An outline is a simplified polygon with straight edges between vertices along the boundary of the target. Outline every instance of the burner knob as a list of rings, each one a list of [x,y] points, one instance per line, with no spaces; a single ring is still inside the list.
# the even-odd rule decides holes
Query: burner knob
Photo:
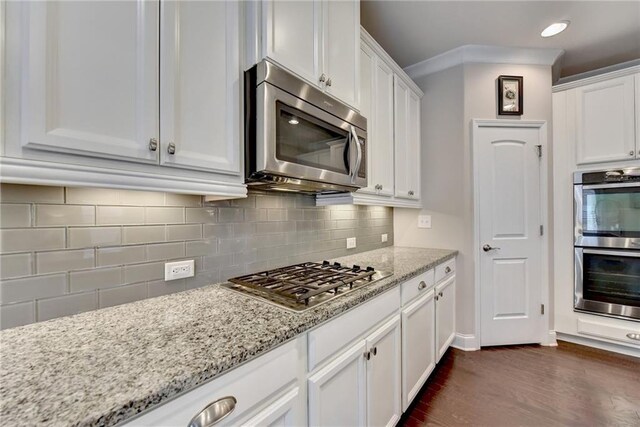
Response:
[[[366,271],[371,272],[375,271],[375,269],[373,267],[369,266],[366,268]]]
[[[334,262],[333,267],[337,268],[341,268],[342,267],[340,263],[336,262]]]
[[[360,266],[357,265],[353,265],[352,270],[352,271],[357,272],[361,270]]]
[[[329,266],[330,264],[330,262],[325,260],[326,261],[323,261],[322,265],[325,266]]]

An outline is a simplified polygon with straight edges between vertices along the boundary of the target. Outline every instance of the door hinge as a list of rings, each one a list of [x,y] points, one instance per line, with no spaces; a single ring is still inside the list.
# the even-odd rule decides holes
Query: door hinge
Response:
[[[539,159],[540,158],[542,157],[542,145],[536,145],[536,148]]]
[[[542,225],[540,225],[540,236],[543,236],[544,234],[544,226]]]
[[[541,304],[541,315],[544,315],[545,313],[545,305],[543,304]]]

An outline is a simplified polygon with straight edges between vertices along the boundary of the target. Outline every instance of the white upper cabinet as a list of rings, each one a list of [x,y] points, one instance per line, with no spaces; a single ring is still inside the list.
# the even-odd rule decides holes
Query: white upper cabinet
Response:
[[[367,118],[367,153],[366,157],[368,178],[367,187],[358,191],[368,193],[376,193],[377,187],[375,175],[377,171],[374,158],[378,149],[374,135],[373,129],[375,125],[374,112],[375,105],[374,101],[375,93],[375,74],[376,58],[374,53],[370,47],[363,43],[361,46],[360,55],[360,114]]]
[[[113,2],[109,1],[83,2],[52,1],[24,3],[23,8],[26,25],[22,27],[24,64],[22,71],[27,89],[23,103],[25,131],[21,139],[22,145],[28,148],[145,162],[157,162],[158,152],[149,149],[150,140],[159,138],[158,97],[158,36],[159,6],[157,1],[141,1]]]
[[[252,33],[247,40],[248,61],[247,68],[265,57],[269,58],[308,82],[354,108],[358,109],[359,92],[360,16],[360,3],[356,0],[335,1],[326,0],[293,1],[287,0],[264,0],[260,2],[247,2],[247,29]]]
[[[242,97],[240,77],[240,15],[238,2],[188,1],[162,1],[161,39],[160,134],[160,156],[162,164],[190,169],[199,169],[223,173],[240,174],[240,139],[241,101]]]
[[[262,46],[263,56],[267,56],[313,84],[319,84],[319,78],[321,74],[320,38],[322,5],[321,0],[299,1],[268,0],[262,2],[262,19],[263,23]]]
[[[7,60],[3,97],[5,101],[5,148],[0,163],[5,181],[18,183],[117,188],[211,195],[220,198],[245,197],[246,193],[242,171],[242,76],[241,57],[243,37],[241,31],[242,4],[238,2],[198,2],[129,0],[125,1],[55,1],[7,3],[3,25]]]
[[[394,120],[395,142],[395,196],[399,198],[420,199],[420,98],[409,89],[407,84],[396,75],[394,83]]]
[[[634,159],[637,153],[635,129],[636,125],[636,118],[634,102],[634,75],[628,75],[575,88],[575,129],[577,164],[583,164]]]
[[[376,150],[373,154],[373,179],[378,186],[378,194],[385,196],[392,196],[394,193],[394,172],[393,168],[394,148],[394,122],[393,99],[394,75],[392,70],[385,62],[378,58],[376,62],[375,73],[375,106],[373,126],[369,126],[375,140]]]
[[[360,35],[360,14],[359,1],[329,1],[323,2],[323,72],[328,76],[325,85],[326,91],[339,99],[352,106],[357,107],[359,83]]]

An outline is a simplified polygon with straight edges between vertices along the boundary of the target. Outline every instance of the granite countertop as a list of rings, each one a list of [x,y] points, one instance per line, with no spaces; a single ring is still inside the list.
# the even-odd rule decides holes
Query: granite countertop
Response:
[[[84,426],[113,425],[196,386],[272,348],[386,290],[456,255],[457,251],[450,250],[389,247],[336,259],[347,264],[371,265],[380,270],[394,271],[392,276],[302,313],[295,313],[216,285],[11,329],[0,332],[0,419],[4,425],[65,425]]]

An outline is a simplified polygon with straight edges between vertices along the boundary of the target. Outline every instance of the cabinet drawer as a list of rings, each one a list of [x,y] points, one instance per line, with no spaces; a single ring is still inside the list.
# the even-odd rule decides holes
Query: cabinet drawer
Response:
[[[196,388],[158,407],[154,408],[125,424],[127,426],[148,426],[152,425],[175,426],[187,426],[192,418],[213,402],[224,397],[231,396],[236,399],[235,409],[225,418],[221,421],[219,425],[233,425],[243,418],[247,417],[259,405],[267,402],[297,381],[298,366],[300,355],[300,340],[293,340],[222,376]]]
[[[363,335],[374,326],[398,310],[400,305],[400,287],[396,287],[347,312],[311,331],[308,335],[308,357],[309,371],[312,371],[331,356],[357,338]]]
[[[577,330],[579,334],[594,337],[607,339],[635,346],[640,348],[640,341],[628,337],[628,334],[640,334],[640,326],[629,326],[629,327],[607,324],[591,320],[583,319],[577,319]]]
[[[447,261],[435,267],[435,282],[437,283],[449,276],[455,274],[455,258]]]
[[[435,282],[435,275],[434,268],[407,281],[401,285],[402,303],[403,307],[405,305],[420,295],[426,294],[433,286]]]

